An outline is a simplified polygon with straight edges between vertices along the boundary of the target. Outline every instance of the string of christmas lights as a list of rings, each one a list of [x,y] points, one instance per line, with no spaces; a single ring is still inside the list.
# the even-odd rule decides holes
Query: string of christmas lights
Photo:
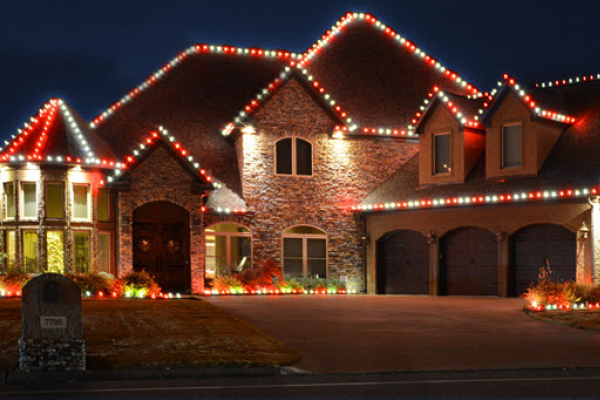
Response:
[[[536,89],[538,87],[544,88],[548,87],[561,86],[593,81],[600,80],[600,74],[595,75],[587,75],[579,77],[564,79],[545,82],[537,83],[535,85]]]
[[[492,194],[469,196],[461,196],[445,198],[431,199],[422,199],[402,200],[384,203],[355,205],[351,207],[351,211],[358,211],[367,212],[397,210],[434,208],[486,204],[511,203],[534,201],[580,198],[598,194],[598,188],[584,188],[580,189],[551,190],[530,192],[521,191],[510,194]]]

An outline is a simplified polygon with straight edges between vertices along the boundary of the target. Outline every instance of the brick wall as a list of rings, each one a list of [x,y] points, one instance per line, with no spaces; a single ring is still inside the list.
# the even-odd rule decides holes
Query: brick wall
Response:
[[[273,259],[281,263],[282,253],[282,232],[295,225],[314,225],[328,234],[328,277],[347,277],[355,289],[364,290],[363,255],[363,224],[359,217],[349,210],[350,205],[357,204],[416,152],[418,144],[375,138],[356,138],[332,139],[331,134],[335,123],[295,79],[290,79],[255,116],[256,134],[240,136],[236,144],[238,154],[244,198],[253,215],[245,218],[253,234],[253,259],[254,265],[265,259]],[[275,176],[274,145],[278,139],[287,136],[296,136],[312,142],[313,148],[313,177]]]
[[[118,193],[118,208],[119,240],[118,244],[119,258],[119,274],[132,271],[133,253],[133,210],[145,204],[157,201],[166,201],[176,204],[190,212],[190,262],[192,293],[202,293],[204,285],[204,239],[202,230],[203,216],[201,211],[202,203],[202,195],[191,191],[195,179],[160,143],[139,166],[132,171],[128,178],[130,185],[129,189]]]

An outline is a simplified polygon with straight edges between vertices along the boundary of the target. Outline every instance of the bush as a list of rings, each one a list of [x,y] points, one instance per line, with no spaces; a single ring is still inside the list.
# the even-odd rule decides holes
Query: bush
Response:
[[[576,288],[570,283],[558,282],[551,279],[552,272],[549,265],[540,268],[540,272],[538,276],[538,281],[536,285],[532,284],[522,296],[531,304],[542,305],[553,304],[551,305],[565,306],[577,301],[578,301],[577,294],[581,292],[581,289]]]
[[[260,263],[259,267],[253,270],[251,269],[245,270],[237,274],[237,278],[247,290],[255,290],[259,288],[272,289],[274,288],[274,278],[277,278],[277,286],[285,286],[285,280],[282,272],[277,263],[272,260],[267,260]]]
[[[66,274],[66,276],[73,280],[80,288],[83,295],[88,292],[94,295],[98,294],[100,292],[104,293],[108,293],[113,283],[114,278],[110,274],[104,273],[86,273],[82,274]]]
[[[225,276],[227,277],[214,278],[211,283],[211,288],[217,290],[220,292],[243,293],[244,285],[234,276]]]
[[[145,270],[140,271],[133,271],[120,277],[120,278],[114,280],[110,290],[111,292],[115,292],[118,296],[131,297],[144,297],[152,295],[158,296],[161,292],[161,288]]]
[[[4,273],[0,275],[0,290],[3,290],[11,292],[21,291],[23,286],[31,279],[31,276],[23,272],[18,269],[9,269],[8,272]]]

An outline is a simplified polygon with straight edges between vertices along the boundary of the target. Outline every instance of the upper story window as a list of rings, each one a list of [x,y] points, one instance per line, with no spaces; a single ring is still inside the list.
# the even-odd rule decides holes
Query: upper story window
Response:
[[[442,133],[434,135],[434,174],[445,174],[451,172],[451,133]]]
[[[5,212],[5,217],[8,219],[15,217],[15,202],[14,183],[10,182],[8,183],[4,183],[4,192],[6,209]]]
[[[312,144],[309,142],[300,138],[291,137],[282,139],[276,142],[276,174],[281,175],[304,176],[312,176]]]
[[[89,219],[88,194],[89,189],[87,184],[73,184],[73,202],[74,206],[73,213],[73,217],[77,219]]]
[[[109,197],[107,189],[98,189],[97,202],[97,217],[98,221],[102,221],[104,222],[109,221]]]
[[[37,210],[36,187],[36,183],[22,183],[22,202],[23,206],[22,211],[22,218],[37,218]]]
[[[62,183],[46,183],[46,218],[64,218],[64,192]]]
[[[522,123],[505,125],[502,128],[502,168],[521,167],[522,165]]]

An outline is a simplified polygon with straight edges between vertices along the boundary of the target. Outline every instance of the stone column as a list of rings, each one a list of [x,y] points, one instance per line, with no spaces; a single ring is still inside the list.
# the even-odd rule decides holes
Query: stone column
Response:
[[[589,199],[592,206],[591,213],[591,227],[590,231],[591,249],[591,277],[592,283],[596,284],[600,283],[600,197],[596,196]]]
[[[198,215],[194,214],[190,215],[190,262],[191,284],[191,292],[194,294],[201,294],[204,290],[204,278],[205,256],[205,247],[203,231],[202,213],[198,213]]]
[[[440,266],[439,259],[440,261],[439,250],[439,241],[437,237],[430,233],[427,237],[427,241],[429,245],[429,278],[429,293],[431,296],[435,296],[439,295],[439,286]]]
[[[510,271],[509,266],[509,251],[508,240],[507,235],[503,232],[497,232],[496,235],[496,239],[498,246],[498,297],[508,297],[510,277],[509,274]]]

